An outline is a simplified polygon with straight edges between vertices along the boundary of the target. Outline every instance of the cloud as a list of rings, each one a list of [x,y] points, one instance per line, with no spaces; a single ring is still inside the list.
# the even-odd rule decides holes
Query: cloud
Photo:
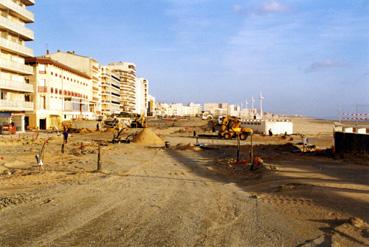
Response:
[[[270,1],[267,1],[260,5],[253,8],[245,8],[238,4],[233,5],[233,11],[239,14],[246,15],[265,15],[275,13],[279,13],[286,12],[290,9],[289,6],[285,5],[278,1],[274,0]]]
[[[314,72],[318,71],[332,68],[343,67],[347,65],[346,63],[339,61],[329,59],[325,59],[325,60],[315,62],[310,65],[306,70],[307,73]]]

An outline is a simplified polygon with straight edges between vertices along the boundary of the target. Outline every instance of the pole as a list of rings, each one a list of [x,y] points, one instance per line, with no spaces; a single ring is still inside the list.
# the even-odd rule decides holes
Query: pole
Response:
[[[241,135],[237,134],[237,155],[236,160],[237,158],[237,164],[240,160],[240,136]]]
[[[250,164],[251,162],[250,170],[253,170],[254,168],[254,160],[253,145],[253,134],[251,134],[250,139],[250,145],[251,143],[250,152]]]
[[[98,142],[98,149],[97,164],[97,171],[101,171],[101,167],[102,169],[101,164],[101,144],[102,143]]]

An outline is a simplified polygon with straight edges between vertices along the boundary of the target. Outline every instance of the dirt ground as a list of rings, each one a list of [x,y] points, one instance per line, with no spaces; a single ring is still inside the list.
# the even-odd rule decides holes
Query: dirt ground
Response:
[[[369,178],[369,162],[365,160],[336,159],[327,148],[332,147],[332,122],[307,119],[294,119],[295,130],[308,136],[310,141],[317,148],[316,152],[300,153],[301,136],[295,135],[284,138],[277,136],[270,137],[255,135],[253,139],[255,156],[260,156],[265,164],[251,172],[248,165],[250,149],[249,140],[241,142],[241,163],[236,165],[236,140],[198,139],[200,146],[194,146],[193,131],[206,133],[206,123],[198,119],[185,119],[176,121],[169,120],[153,121],[151,127],[163,140],[168,142],[171,148],[151,147],[135,144],[108,144],[101,147],[102,172],[95,172],[97,165],[97,140],[111,141],[113,132],[96,132],[72,135],[65,147],[65,152],[61,153],[62,136],[52,133],[41,133],[36,140],[34,133],[11,136],[0,136],[0,211],[0,246],[369,246]],[[43,172],[38,169],[34,156],[47,138]],[[131,130],[132,134],[140,130]]]

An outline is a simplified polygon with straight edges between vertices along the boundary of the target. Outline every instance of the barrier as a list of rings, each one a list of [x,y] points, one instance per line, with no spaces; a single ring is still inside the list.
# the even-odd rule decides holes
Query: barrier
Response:
[[[335,150],[336,153],[341,155],[342,156],[345,154],[369,154],[369,135],[367,134],[348,133],[342,132],[335,132],[334,134]]]

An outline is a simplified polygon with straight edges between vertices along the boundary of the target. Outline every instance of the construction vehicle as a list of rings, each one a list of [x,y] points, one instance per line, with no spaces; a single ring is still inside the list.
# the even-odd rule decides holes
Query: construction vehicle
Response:
[[[206,111],[204,112],[203,112],[201,116],[202,120],[213,120],[213,115],[210,113]]]
[[[103,121],[104,125],[104,127],[109,128],[114,128],[118,126],[119,125],[129,127],[131,127],[132,121],[132,114],[126,112],[122,112],[118,114],[114,114],[110,117]]]
[[[133,114],[133,119],[131,123],[131,127],[134,128],[144,128],[146,125],[146,119],[144,115],[143,114],[139,115],[141,114]]]
[[[227,139],[231,139],[231,138],[239,136],[240,140],[246,140],[248,136],[252,135],[254,131],[250,128],[242,128],[241,125],[241,121],[236,117],[229,116],[225,116],[222,120],[218,134],[220,138],[221,137]]]

